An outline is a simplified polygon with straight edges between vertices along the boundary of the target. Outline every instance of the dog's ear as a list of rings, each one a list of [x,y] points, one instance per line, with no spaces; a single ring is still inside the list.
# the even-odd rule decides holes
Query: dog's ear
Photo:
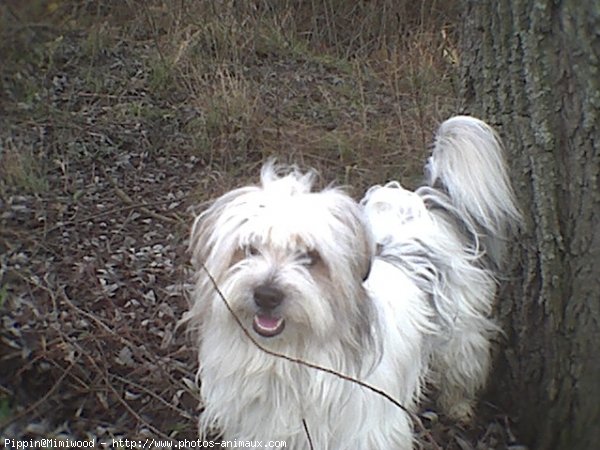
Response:
[[[353,202],[352,215],[353,226],[355,230],[356,240],[357,261],[360,265],[358,274],[364,282],[368,278],[375,254],[375,241],[370,228],[367,224],[364,216],[361,210],[356,203]]]
[[[193,267],[197,270],[205,266],[213,254],[216,246],[222,241],[224,237],[230,238],[230,236],[240,224],[235,221],[245,220],[238,215],[226,213],[231,208],[235,208],[235,203],[242,196],[251,191],[255,191],[257,187],[243,187],[227,193],[222,196],[213,202],[211,206],[195,218],[190,237],[190,241],[188,249],[192,255],[191,259]],[[218,255],[222,260],[224,255]]]
[[[217,207],[217,202],[216,202],[195,218],[190,237],[190,240],[188,249],[191,254],[191,261],[194,269],[199,270],[206,262],[212,250],[211,238],[214,234],[216,222],[219,216],[220,208]]]
[[[347,230],[347,233],[341,233],[338,239],[349,239],[352,241],[347,244],[346,248],[352,248],[354,252],[353,255],[353,276],[364,281],[368,278],[375,252],[375,243],[370,229],[366,223],[361,210],[356,202],[349,197],[345,197],[338,202],[338,206],[334,214]]]
[[[360,231],[358,234],[360,247],[362,247],[360,250],[362,254],[362,281],[366,281],[370,274],[375,252],[375,243],[369,227],[365,223],[361,214],[359,218],[361,224]]]
[[[372,266],[372,258],[365,274],[363,276],[362,281],[365,282],[368,278],[370,274]]]

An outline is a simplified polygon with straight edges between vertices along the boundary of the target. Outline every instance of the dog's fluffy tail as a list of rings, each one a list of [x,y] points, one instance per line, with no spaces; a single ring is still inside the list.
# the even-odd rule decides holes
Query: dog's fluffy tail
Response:
[[[475,229],[471,230],[478,246],[478,236],[482,237],[486,253],[493,263],[498,264],[502,258],[503,241],[512,225],[519,222],[520,215],[507,171],[506,163],[502,145],[495,131],[483,121],[469,116],[456,116],[442,123],[437,133],[432,154],[426,167],[427,186],[420,189],[419,194],[427,201],[441,202],[441,207],[448,210],[448,206],[435,192],[444,192],[448,195],[451,206],[462,220],[470,218]],[[467,220],[467,228],[471,225]]]

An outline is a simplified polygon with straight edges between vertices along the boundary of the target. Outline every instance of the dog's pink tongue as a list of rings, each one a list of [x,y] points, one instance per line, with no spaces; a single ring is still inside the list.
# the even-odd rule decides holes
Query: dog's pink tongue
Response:
[[[266,337],[271,337],[276,335],[282,332],[284,327],[284,318],[278,318],[265,314],[256,314],[254,317],[254,330],[259,334]]]

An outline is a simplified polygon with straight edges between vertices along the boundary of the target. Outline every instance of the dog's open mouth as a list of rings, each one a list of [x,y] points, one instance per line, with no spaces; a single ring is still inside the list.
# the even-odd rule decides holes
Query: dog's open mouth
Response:
[[[274,317],[268,314],[259,312],[255,314],[253,322],[253,327],[256,332],[260,335],[266,337],[272,337],[277,335],[281,333],[285,326],[285,320],[281,317]]]

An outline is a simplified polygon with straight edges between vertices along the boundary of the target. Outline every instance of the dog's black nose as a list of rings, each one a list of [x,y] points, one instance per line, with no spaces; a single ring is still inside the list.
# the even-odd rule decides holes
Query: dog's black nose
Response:
[[[279,305],[283,302],[284,295],[282,291],[276,288],[269,285],[262,285],[257,287],[254,291],[254,300],[257,306],[264,309],[273,309]]]

